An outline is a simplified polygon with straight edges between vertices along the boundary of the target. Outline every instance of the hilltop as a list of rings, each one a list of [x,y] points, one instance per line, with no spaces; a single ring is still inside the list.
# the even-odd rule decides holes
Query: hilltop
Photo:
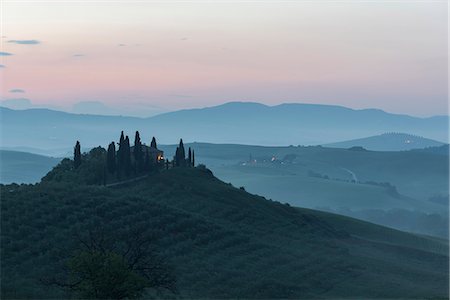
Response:
[[[69,296],[55,287],[43,286],[38,279],[50,274],[56,274],[65,260],[59,249],[64,249],[64,254],[71,253],[75,246],[74,233],[100,227],[125,235],[134,229],[144,231],[153,237],[153,247],[173,266],[180,298],[362,298],[417,298],[448,297],[448,243],[442,240],[409,234],[341,216],[293,207],[256,196],[218,180],[207,168],[201,167],[175,167],[154,172],[138,180],[111,187],[87,184],[68,176],[57,177],[58,168],[44,181],[35,185],[1,185],[2,298],[60,298]]]
[[[368,150],[379,151],[402,151],[416,149],[422,149],[432,147],[439,147],[444,145],[444,143],[429,139],[419,136],[409,134],[401,133],[384,133],[384,134],[358,139],[328,144],[324,145],[328,147],[343,148],[349,148],[353,147],[358,146],[362,147]]]

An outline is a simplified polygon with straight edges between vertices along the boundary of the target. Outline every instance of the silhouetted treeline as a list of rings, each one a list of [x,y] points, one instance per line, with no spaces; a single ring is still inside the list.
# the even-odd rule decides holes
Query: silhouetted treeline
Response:
[[[195,155],[193,150],[191,150],[190,146],[188,149],[188,156],[186,159],[185,149],[182,138],[181,140],[180,138],[179,146],[176,148],[176,152],[174,158],[174,166],[181,167],[194,167],[195,165]]]
[[[116,180],[120,180],[147,173],[164,169],[168,169],[172,167],[195,167],[195,155],[194,150],[189,147],[187,154],[181,138],[172,161],[165,159],[164,152],[158,149],[155,136],[151,138],[150,146],[145,145],[142,141],[138,131],[135,132],[134,146],[130,146],[130,138],[122,131],[116,148],[116,144],[113,140],[109,145],[107,151],[100,147],[106,153],[103,167],[96,165],[102,170],[96,170],[96,173],[102,173],[102,179],[97,181],[104,184]],[[88,161],[89,154],[81,154],[81,146],[78,140],[74,149],[74,158],[73,165],[76,170],[83,164]]]

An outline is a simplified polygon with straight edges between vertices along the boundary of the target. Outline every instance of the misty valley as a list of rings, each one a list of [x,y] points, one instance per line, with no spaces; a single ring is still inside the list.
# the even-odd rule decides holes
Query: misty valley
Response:
[[[448,238],[448,200],[449,196],[448,179],[448,144],[443,143],[408,134],[394,133],[386,133],[376,136],[339,143],[310,146],[255,146],[235,144],[186,143],[187,147],[196,148],[198,162],[206,165],[220,179],[237,187],[243,187],[249,192],[295,206],[316,209],[345,215],[401,230],[443,238]],[[73,157],[73,147],[39,148],[39,143],[32,143],[27,146],[3,146],[0,150],[2,167],[1,172],[1,183],[36,183],[65,157]],[[159,145],[160,149],[168,153],[175,153],[177,145]],[[91,133],[84,133],[83,139],[91,139]],[[84,151],[88,151],[94,147],[88,145],[83,147]]]
[[[9,300],[115,300],[148,299],[224,300],[319,299],[326,300],[449,299],[450,123],[448,76],[448,1],[359,1],[247,0],[225,1],[185,0],[0,0],[0,299]]]
[[[25,136],[17,136],[13,144],[3,143],[0,153],[1,177],[2,299],[43,298],[90,298],[113,299],[149,298],[294,298],[439,298],[448,296],[448,218],[449,197],[448,144],[408,134],[390,132],[370,137],[320,145],[261,146],[238,144],[191,143],[159,144],[159,139],[136,131],[118,131],[114,140],[99,145],[83,143],[92,139],[91,133],[82,131],[70,146],[63,140],[57,149],[53,139],[48,147]],[[42,134],[50,135],[46,128],[38,122]],[[29,117],[33,110],[23,112]]]

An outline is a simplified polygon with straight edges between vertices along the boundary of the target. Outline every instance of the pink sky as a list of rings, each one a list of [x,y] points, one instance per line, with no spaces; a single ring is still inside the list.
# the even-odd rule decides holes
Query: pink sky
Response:
[[[379,108],[392,112],[424,116],[447,113],[447,1],[399,1],[365,2],[350,1],[338,2],[325,1],[309,2],[218,2],[211,4],[201,1],[134,2],[128,1],[110,3],[15,1],[4,1],[2,14],[2,42],[0,51],[13,54],[0,56],[1,95],[2,101],[19,98],[27,98],[36,106],[53,107],[70,111],[75,103],[87,101],[99,101],[109,108],[104,113],[121,113],[142,116],[181,108],[210,106],[236,100],[261,102],[272,105],[287,102],[300,102],[345,105],[354,108]],[[38,44],[22,44],[24,40],[38,40]],[[10,92],[20,88],[23,92]]]

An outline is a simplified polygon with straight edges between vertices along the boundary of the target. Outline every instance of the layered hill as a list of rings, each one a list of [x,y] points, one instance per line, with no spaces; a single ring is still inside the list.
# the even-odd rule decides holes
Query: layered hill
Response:
[[[351,181],[352,176],[349,170],[354,173],[360,183],[384,183],[388,182],[396,186],[399,192],[410,197],[425,200],[436,194],[448,195],[448,155],[434,155],[448,151],[448,146],[427,148],[423,150],[387,152],[373,151],[356,151],[345,149],[322,147],[270,147],[228,144],[190,143],[186,147],[196,148],[197,162],[207,164],[222,180],[238,185],[251,186],[254,192],[263,195],[280,199],[261,190],[254,190],[258,185],[262,188],[280,184],[288,186],[291,179],[297,183],[292,186],[298,189],[298,183],[307,180],[301,191],[296,190],[296,194],[307,191],[309,181],[339,186],[343,189],[354,186]],[[10,151],[0,150],[0,162],[2,166],[2,173],[7,179],[10,174],[17,174],[15,182],[20,183],[31,183],[38,178],[42,178],[59,160],[18,151]],[[176,145],[158,145],[170,157],[175,151]],[[290,197],[282,200],[303,206],[310,206],[307,202],[297,202],[296,198]],[[27,181],[26,172],[36,174],[33,181]],[[323,176],[327,176],[329,180],[312,176],[310,171]],[[304,194],[305,198],[312,196],[317,204],[317,194]],[[6,179],[0,183],[9,183]],[[249,163],[250,158],[255,161]]]
[[[20,183],[32,183],[39,182],[42,177],[52,168],[59,163],[60,159],[46,156],[29,153],[25,152],[15,151],[0,150],[0,183],[11,183],[15,182]]]
[[[385,133],[385,134],[347,141],[333,143],[324,145],[328,147],[345,148],[358,147],[362,147],[368,150],[379,151],[402,151],[416,149],[420,149],[432,147],[439,147],[444,145],[444,143],[429,139],[419,136],[409,134],[401,133]]]
[[[158,135],[161,143],[167,144],[176,142],[179,136],[183,136],[186,141],[199,141],[217,143],[231,143],[265,145],[313,145],[331,143],[363,136],[370,136],[388,132],[406,132],[446,142],[448,138],[448,116],[441,116],[422,118],[388,113],[377,109],[356,110],[339,106],[307,104],[285,104],[274,106],[268,106],[258,103],[232,102],[217,106],[177,111],[159,115],[149,118],[138,118],[118,116],[106,116],[73,114],[43,109],[15,110],[0,108],[3,136],[3,147],[13,147],[24,146],[47,149],[66,147],[73,147],[73,141],[79,139],[85,147],[94,147],[100,144],[106,144],[117,138],[116,133],[124,130],[130,132],[138,129],[143,136]]]
[[[196,154],[199,160],[209,166],[219,178],[227,182],[231,182],[237,186],[244,186],[256,193],[301,206],[328,205],[322,199],[335,199],[340,202],[335,205],[358,207],[358,203],[362,205],[371,201],[372,208],[388,208],[379,196],[369,199],[368,194],[359,194],[366,183],[390,183],[396,187],[399,193],[414,199],[426,200],[435,194],[448,194],[449,162],[448,156],[436,155],[430,151],[358,151],[358,149],[342,149],[316,146],[312,147],[272,147],[226,144],[193,143],[186,145],[196,149]],[[354,201],[348,198],[349,194],[344,192],[346,188],[355,189]],[[166,153],[173,153],[175,146],[160,146]],[[420,209],[412,199],[410,208]],[[358,184],[354,184],[352,173],[356,177]],[[377,186],[371,185],[372,190],[377,190]],[[403,207],[408,206],[408,201],[405,201]],[[322,198],[318,193],[324,193]]]
[[[100,227],[121,235],[135,229],[147,232],[153,239],[154,248],[168,259],[175,271],[180,298],[349,298],[419,298],[448,297],[448,242],[406,233],[340,216],[293,207],[250,194],[218,180],[206,168],[173,168],[126,184],[109,187],[78,184],[53,175],[37,185],[1,185],[1,260],[2,298],[59,298],[69,296],[55,288],[43,286],[39,279],[49,274],[56,274],[65,261],[59,249],[68,254],[77,246],[74,234]]]
[[[442,237],[448,237],[448,147],[444,146],[418,150],[394,152],[362,151],[335,148],[315,147],[270,147],[197,143],[186,145],[195,149],[198,163],[205,163],[217,177],[236,186],[244,186],[247,191],[296,206],[330,211],[406,231]],[[3,155],[0,149],[1,183],[33,183],[39,181],[57,162],[52,159],[16,152],[12,155]],[[160,145],[168,157],[175,152],[176,146]],[[42,160],[46,165],[41,165]],[[32,178],[27,174],[33,174]]]

